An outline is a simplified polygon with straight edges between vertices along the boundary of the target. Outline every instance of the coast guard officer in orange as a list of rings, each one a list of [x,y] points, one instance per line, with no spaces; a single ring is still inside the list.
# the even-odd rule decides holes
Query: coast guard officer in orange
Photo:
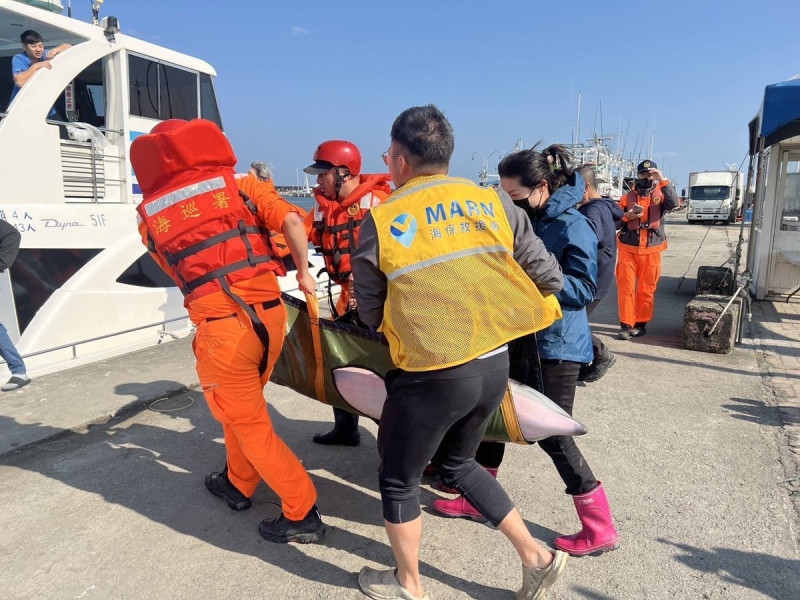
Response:
[[[361,172],[362,159],[360,151],[355,144],[344,140],[330,140],[319,144],[313,156],[314,163],[303,169],[306,173],[317,176],[317,185],[314,189],[316,206],[306,220],[311,223],[310,240],[322,253],[330,282],[340,285],[341,293],[335,306],[331,301],[331,310],[334,318],[338,318],[357,307],[351,291],[353,280],[351,269],[351,256],[357,246],[361,223],[371,208],[385,201],[391,192],[389,183],[391,179],[388,174],[365,174]],[[344,410],[334,407],[334,426],[332,430],[314,435],[313,440],[317,444],[355,446],[360,444],[359,417]]]
[[[654,310],[654,295],[661,272],[661,252],[667,249],[667,240],[664,228],[664,217],[666,213],[678,207],[678,197],[673,187],[658,169],[654,161],[646,160],[637,165],[637,177],[634,189],[621,198],[619,203],[624,212],[622,220],[617,223],[619,230],[617,241],[618,257],[616,272],[620,321],[621,330],[617,337],[622,340],[645,335],[647,323],[652,319]]]
[[[152,255],[182,290],[190,318],[198,326],[194,346],[199,376],[210,411],[223,427],[227,457],[225,469],[208,475],[204,483],[211,493],[224,499],[233,510],[245,510],[261,478],[282,498],[282,514],[277,518],[260,522],[260,535],[273,542],[315,542],[326,529],[316,506],[316,489],[301,463],[273,429],[262,392],[280,352],[284,339],[287,315],[280,299],[280,289],[276,276],[286,272],[282,262],[276,258],[268,232],[282,231],[296,264],[299,290],[312,294],[316,283],[308,270],[306,230],[298,209],[277,195],[275,188],[252,175],[236,178],[233,168],[237,160],[225,136],[214,123],[200,119],[190,121],[170,120],[157,125],[149,135],[140,136],[131,144],[131,158],[144,198],[138,209],[142,237]]]

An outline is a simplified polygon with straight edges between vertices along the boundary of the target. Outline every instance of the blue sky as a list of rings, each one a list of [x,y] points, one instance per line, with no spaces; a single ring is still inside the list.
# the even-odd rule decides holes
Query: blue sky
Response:
[[[274,166],[277,184],[295,184],[296,170],[308,164],[318,143],[330,138],[347,138],[361,147],[366,172],[384,171],[380,155],[388,146],[391,123],[408,106],[435,103],[446,113],[456,132],[456,147],[450,173],[475,179],[483,161],[472,153],[508,152],[519,137],[529,146],[538,140],[571,142],[575,134],[579,91],[582,99],[581,139],[600,132],[600,103],[604,135],[627,131],[626,156],[632,153],[637,137],[645,155],[653,139],[653,157],[679,187],[686,187],[689,171],[724,168],[722,163],[741,163],[747,151],[747,122],[757,112],[765,86],[800,73],[800,38],[797,34],[797,3],[786,1],[682,1],[651,3],[608,0],[603,2],[476,1],[347,1],[338,3],[306,0],[287,2],[148,0],[106,0],[101,14],[118,16],[123,32],[207,60],[217,71],[216,88],[227,133],[242,164],[263,158]],[[75,17],[89,19],[88,0],[73,5]]]

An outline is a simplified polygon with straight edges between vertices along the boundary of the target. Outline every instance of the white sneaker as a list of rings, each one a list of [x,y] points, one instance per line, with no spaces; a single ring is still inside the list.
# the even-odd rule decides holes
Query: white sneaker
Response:
[[[8,381],[0,390],[4,392],[17,390],[26,385],[32,380],[25,374],[14,374]]]
[[[522,567],[523,575],[523,579],[522,586],[515,596],[515,600],[540,600],[561,575],[570,556],[566,553],[558,550],[553,553],[554,557],[551,563],[546,568],[540,569]]]

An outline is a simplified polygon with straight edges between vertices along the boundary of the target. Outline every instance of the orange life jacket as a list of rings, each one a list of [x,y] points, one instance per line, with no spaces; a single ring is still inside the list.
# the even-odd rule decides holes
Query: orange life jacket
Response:
[[[280,276],[286,272],[281,261],[275,258],[269,233],[258,217],[256,207],[237,185],[233,168],[236,158],[225,136],[213,122],[197,119],[172,130],[138,137],[131,145],[131,161],[145,199],[136,208],[147,230],[150,248],[163,259],[185,297],[184,303],[187,307],[193,300],[221,289],[229,293],[229,284],[273,271]]]
[[[283,233],[275,231],[270,231],[270,238],[272,245],[272,250],[275,257],[283,259],[291,255],[291,249],[290,249]],[[301,218],[305,219],[307,215],[306,212],[298,207],[298,213]],[[270,180],[264,181],[259,179],[263,184],[274,188],[274,183]],[[236,173],[236,179],[238,180],[248,176],[247,174]]]
[[[389,183],[391,179],[388,174],[370,175],[362,174],[357,188],[343,200],[335,201],[326,198],[315,190],[315,197],[318,205],[313,214],[311,241],[321,250],[330,279],[339,284],[345,284],[351,272],[350,257],[356,246],[361,223],[364,217],[372,207],[384,202],[391,192]]]
[[[624,211],[631,211],[638,202],[643,208],[643,212],[640,218],[631,220],[626,223],[629,230],[648,229],[658,230],[661,223],[662,209],[664,198],[661,187],[655,186],[653,190],[646,196],[639,196],[636,191],[631,191],[627,193],[624,199]],[[640,199],[647,199],[648,201],[643,203]]]

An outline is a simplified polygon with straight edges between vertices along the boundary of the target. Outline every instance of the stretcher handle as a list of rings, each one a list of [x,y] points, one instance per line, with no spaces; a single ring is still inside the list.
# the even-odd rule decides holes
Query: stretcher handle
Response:
[[[323,357],[318,300],[315,294],[305,293],[307,307],[313,343],[316,367],[314,378],[315,392],[318,400],[323,403],[330,404],[326,398],[324,374],[325,374]]]
[[[513,399],[513,393],[508,382],[505,394],[500,406],[501,413],[510,441],[514,443],[527,445],[529,443],[525,439],[522,433],[521,428]]]

